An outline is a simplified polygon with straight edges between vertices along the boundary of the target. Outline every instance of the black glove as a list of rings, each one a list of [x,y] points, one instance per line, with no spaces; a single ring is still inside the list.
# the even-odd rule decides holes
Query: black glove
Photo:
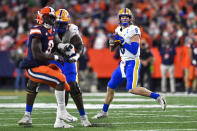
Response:
[[[64,51],[65,52],[69,51],[74,48],[73,47],[71,44],[65,44]]]

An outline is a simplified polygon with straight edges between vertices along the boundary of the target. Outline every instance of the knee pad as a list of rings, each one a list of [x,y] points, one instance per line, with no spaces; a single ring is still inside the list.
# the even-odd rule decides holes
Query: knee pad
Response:
[[[69,83],[70,87],[70,91],[71,97],[75,97],[82,94],[82,93],[77,82],[71,82]]]
[[[39,86],[40,84],[32,81],[32,80],[29,79],[27,85],[26,91],[30,93],[37,94],[38,92]]]

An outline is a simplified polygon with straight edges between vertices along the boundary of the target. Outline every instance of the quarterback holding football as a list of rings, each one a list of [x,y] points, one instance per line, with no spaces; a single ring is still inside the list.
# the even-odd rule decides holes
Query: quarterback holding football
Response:
[[[111,49],[118,45],[119,43],[120,49],[120,54],[121,60],[120,64],[113,73],[111,78],[109,82],[108,83],[107,91],[104,104],[102,110],[96,115],[92,118],[97,119],[107,117],[108,113],[108,110],[109,106],[113,99],[115,90],[116,90],[121,83],[125,80],[127,80],[127,83],[126,88],[129,93],[150,97],[156,100],[160,103],[163,110],[167,109],[166,108],[166,102],[165,98],[161,96],[162,95],[150,91],[143,87],[137,87],[137,85],[139,77],[140,65],[141,65],[139,55],[140,57],[140,41],[141,33],[139,27],[138,27],[133,23],[134,19],[134,17],[130,9],[126,8],[122,8],[118,13],[119,25],[115,30],[115,34],[111,37],[114,39],[110,41],[110,47]]]

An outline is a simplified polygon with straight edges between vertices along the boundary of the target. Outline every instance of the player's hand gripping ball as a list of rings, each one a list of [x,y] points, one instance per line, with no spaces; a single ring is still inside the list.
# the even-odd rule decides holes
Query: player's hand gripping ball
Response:
[[[111,34],[109,38],[109,46],[111,51],[115,50],[116,47],[120,46],[121,43],[120,42],[115,40],[114,37],[116,34]]]

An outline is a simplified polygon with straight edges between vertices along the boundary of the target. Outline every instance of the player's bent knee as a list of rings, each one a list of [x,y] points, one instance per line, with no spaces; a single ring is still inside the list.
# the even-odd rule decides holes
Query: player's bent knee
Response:
[[[69,83],[70,87],[70,91],[71,97],[75,97],[81,95],[82,95],[82,93],[77,82],[71,82]]]
[[[62,83],[57,84],[55,89],[61,91],[63,91],[65,88],[65,82],[60,82]]]
[[[109,87],[107,89],[107,93],[113,95],[115,91],[115,90]]]
[[[37,94],[38,93],[39,83],[37,83],[29,79],[27,83],[27,86],[26,91],[29,93]]]

